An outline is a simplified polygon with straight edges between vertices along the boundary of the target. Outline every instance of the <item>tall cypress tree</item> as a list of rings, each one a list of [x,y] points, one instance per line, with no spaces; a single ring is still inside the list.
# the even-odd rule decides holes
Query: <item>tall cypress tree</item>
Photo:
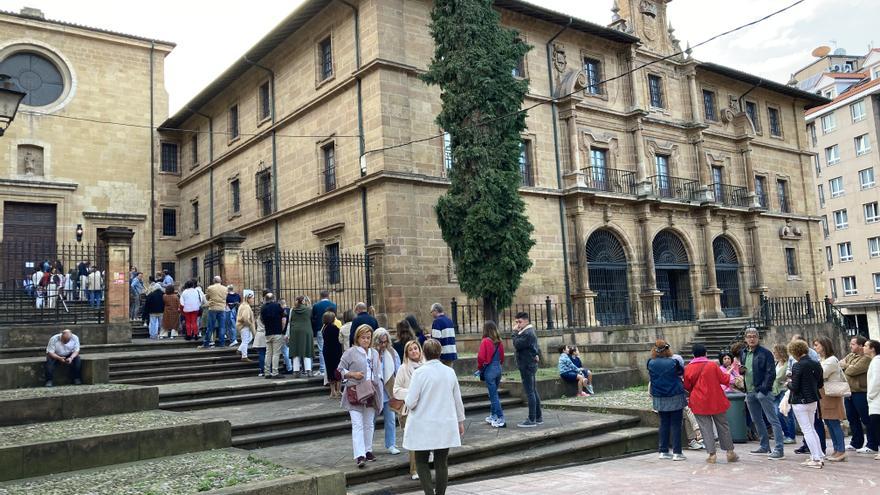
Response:
[[[520,112],[529,82],[514,77],[513,72],[530,48],[511,30],[501,26],[499,14],[492,8],[493,0],[434,0],[430,28],[435,44],[434,56],[422,80],[441,89],[442,109],[436,121],[451,137],[454,164],[450,172],[451,186],[435,207],[443,238],[451,250],[461,288],[469,297],[482,299],[486,319],[497,319],[497,311],[510,305],[523,275],[532,265],[528,254],[535,241],[531,237],[533,228],[525,214],[525,204],[517,193],[522,181],[519,163],[522,132],[525,128],[525,112]]]

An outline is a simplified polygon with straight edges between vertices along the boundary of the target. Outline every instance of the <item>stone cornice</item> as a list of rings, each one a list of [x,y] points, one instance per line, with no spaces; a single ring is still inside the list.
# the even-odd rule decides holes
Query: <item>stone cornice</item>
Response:
[[[147,218],[147,214],[141,214],[119,213],[88,211],[83,211],[82,215],[84,218],[94,220],[122,221],[133,222],[144,222]]]
[[[77,189],[79,185],[79,183],[41,180],[23,179],[0,178],[0,186],[7,186],[33,188],[63,190],[73,191]]]

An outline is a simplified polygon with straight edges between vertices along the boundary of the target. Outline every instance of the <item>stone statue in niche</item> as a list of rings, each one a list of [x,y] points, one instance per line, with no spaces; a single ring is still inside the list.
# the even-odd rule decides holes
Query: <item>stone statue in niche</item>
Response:
[[[792,226],[791,219],[786,219],[785,225],[780,228],[779,233],[780,238],[785,239],[798,239],[802,237],[802,232],[800,228]]]
[[[43,148],[32,145],[20,145],[18,148],[18,173],[28,177],[39,176],[44,176]]]

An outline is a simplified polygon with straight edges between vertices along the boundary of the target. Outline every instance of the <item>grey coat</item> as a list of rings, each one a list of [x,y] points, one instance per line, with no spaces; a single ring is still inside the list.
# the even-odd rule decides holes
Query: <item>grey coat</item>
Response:
[[[365,406],[352,404],[347,401],[347,389],[357,385],[363,381],[350,378],[345,379],[344,376],[346,372],[363,372],[366,378],[367,372],[367,360],[361,352],[362,348],[356,346],[348,349],[343,355],[337,368],[343,377],[345,388],[342,393],[341,406],[344,410],[349,411],[354,410],[359,411],[363,411]],[[378,354],[373,348],[369,349],[370,363],[372,371],[372,379],[376,392],[376,396],[373,405],[377,415],[382,407],[381,397],[380,368]]]

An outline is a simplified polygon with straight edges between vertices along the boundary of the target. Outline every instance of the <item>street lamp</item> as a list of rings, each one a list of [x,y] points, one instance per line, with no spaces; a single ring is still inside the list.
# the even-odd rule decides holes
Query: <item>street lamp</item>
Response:
[[[19,105],[26,93],[17,90],[9,75],[0,74],[0,136],[3,136],[6,130],[13,120],[17,112]]]

